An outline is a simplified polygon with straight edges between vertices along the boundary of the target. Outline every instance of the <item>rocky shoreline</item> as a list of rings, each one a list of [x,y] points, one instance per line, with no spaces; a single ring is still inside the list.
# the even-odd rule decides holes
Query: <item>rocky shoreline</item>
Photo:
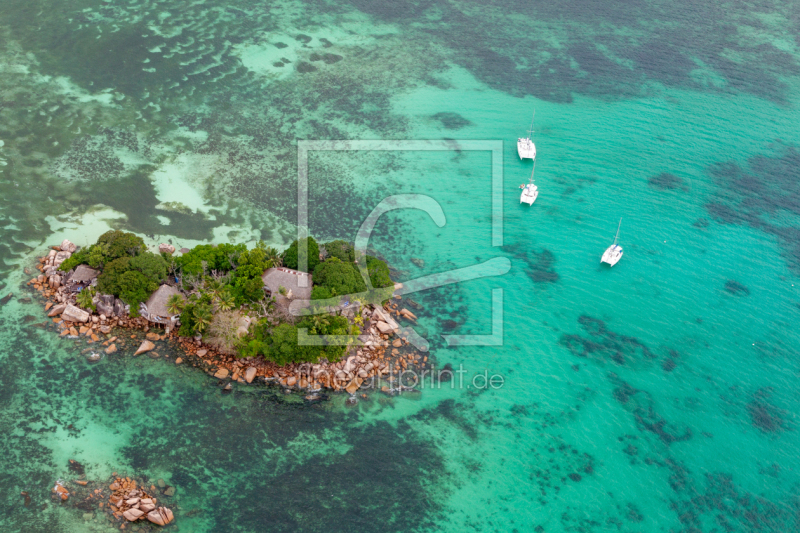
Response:
[[[95,296],[96,313],[77,307],[75,294],[68,285],[71,273],[61,273],[58,268],[77,248],[66,239],[60,246],[53,246],[48,255],[40,258],[36,268],[41,273],[26,283],[44,299],[44,309],[62,337],[85,340],[87,348],[83,350],[90,362],[102,359],[100,353],[138,356],[144,354],[160,358],[158,349],[168,344],[181,350],[184,355],[175,359],[176,364],[188,364],[200,368],[217,379],[225,382],[223,390],[231,391],[231,381],[246,384],[260,381],[307,393],[308,400],[316,400],[320,390],[345,391],[354,397],[360,389],[378,389],[389,395],[414,388],[404,386],[401,382],[404,373],[415,374],[432,370],[427,354],[410,345],[401,330],[400,321],[416,324],[417,316],[404,306],[399,295],[381,307],[353,305],[345,311],[353,315],[360,313],[363,324],[358,346],[352,346],[340,361],[333,363],[322,361],[317,364],[292,364],[281,367],[260,357],[240,358],[224,353],[194,337],[182,337],[168,327],[152,324],[142,317],[131,318],[124,303],[107,295]],[[118,329],[138,330],[146,333],[143,340],[140,336],[121,333]],[[419,309],[419,305],[410,300],[408,305]],[[27,267],[24,273],[31,275]]]
[[[176,488],[169,485],[161,478],[152,484],[143,479],[119,476],[114,472],[109,480],[101,481],[87,481],[83,466],[75,460],[69,460],[69,471],[78,478],[71,481],[56,481],[51,491],[52,498],[58,502],[65,503],[72,500],[74,507],[84,511],[84,521],[93,521],[102,516],[116,524],[120,524],[121,531],[129,528],[135,531],[149,531],[155,526],[165,526],[174,521],[174,514],[170,507],[166,507],[164,503],[175,496]],[[28,492],[22,492],[26,506],[30,506],[31,500]]]

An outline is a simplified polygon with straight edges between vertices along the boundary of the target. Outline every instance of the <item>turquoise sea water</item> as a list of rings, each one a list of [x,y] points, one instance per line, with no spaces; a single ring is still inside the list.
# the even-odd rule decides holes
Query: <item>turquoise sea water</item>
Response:
[[[4,290],[16,296],[0,309],[0,487],[2,531],[105,531],[112,526],[90,509],[51,503],[48,493],[56,479],[73,479],[69,458],[83,463],[88,480],[104,480],[114,471],[175,484],[176,531],[283,531],[800,532],[799,356],[796,324],[800,315],[800,91],[800,13],[795,3],[589,2],[205,2],[9,0],[0,7],[0,206]],[[110,227],[138,232],[151,244],[265,240],[284,247],[296,236],[297,140],[502,140],[502,246],[493,246],[492,162],[490,151],[314,151],[309,158],[309,226],[315,236],[352,239],[365,216],[387,195],[425,193],[440,204],[448,222],[439,228],[421,211],[394,211],[380,221],[370,244],[392,263],[402,281],[504,257],[512,263],[508,273],[421,292],[420,327],[438,364],[464,369],[464,382],[392,398],[376,393],[350,407],[339,394],[317,405],[266,386],[237,387],[225,396],[214,378],[170,360],[113,355],[92,366],[79,355],[84,346],[34,325],[43,320],[38,304],[26,303],[21,268],[65,236],[83,246]],[[516,200],[532,166],[516,157],[515,139],[526,131],[535,108],[539,199],[529,208]],[[502,289],[503,345],[447,347],[440,335],[492,333],[492,290]],[[624,257],[613,269],[598,264],[621,219]],[[471,378],[484,372],[505,379],[498,389],[475,388]]]

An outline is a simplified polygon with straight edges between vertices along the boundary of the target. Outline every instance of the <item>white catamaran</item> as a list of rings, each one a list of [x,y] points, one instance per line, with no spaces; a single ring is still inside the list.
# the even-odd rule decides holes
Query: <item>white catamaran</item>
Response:
[[[535,160],[536,154],[536,149],[535,145],[532,140],[533,126],[533,117],[532,120],[531,127],[528,131],[528,137],[524,138],[518,138],[518,144],[517,142],[519,158],[523,159],[527,159],[526,158]],[[533,116],[535,119],[535,110]]]
[[[527,203],[528,205],[532,205],[538,196],[538,190],[537,186],[533,183],[533,179],[535,168],[535,159],[534,163],[531,176],[528,184],[523,184],[519,186],[522,190],[520,199],[520,203]]]
[[[622,247],[617,244],[618,240],[621,223],[621,218],[620,220],[617,232],[613,244],[606,249],[601,259],[601,263],[605,262],[609,264],[610,266],[614,266],[621,258],[623,254]]]

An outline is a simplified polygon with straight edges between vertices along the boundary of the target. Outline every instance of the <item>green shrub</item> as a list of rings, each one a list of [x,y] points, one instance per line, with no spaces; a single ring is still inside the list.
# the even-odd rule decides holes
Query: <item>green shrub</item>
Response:
[[[271,262],[268,258],[266,249],[261,246],[264,243],[260,240],[258,245],[251,250],[246,251],[239,256],[239,265],[237,269],[237,274],[242,267],[249,267],[259,272],[259,277],[268,268],[271,266]]]
[[[100,236],[96,244],[89,246],[78,251],[62,263],[59,269],[66,272],[75,268],[81,264],[86,264],[93,268],[102,268],[107,264],[119,258],[135,257],[145,253],[146,249],[143,239],[132,233],[115,230],[107,232]]]
[[[257,265],[248,263],[240,266],[235,270],[231,291],[236,305],[240,306],[244,304],[262,299],[264,296],[262,274],[263,276],[263,269]]]
[[[297,270],[299,269],[298,246],[298,242],[296,239],[282,255],[283,265],[288,268]],[[319,246],[313,237],[308,237],[307,244],[308,255],[307,262],[307,268],[306,272],[313,272],[319,263]]]
[[[327,254],[326,260],[327,259],[334,257],[343,262],[347,262],[351,263],[355,261],[354,250],[353,245],[343,240],[335,240],[323,245]]]
[[[181,324],[178,333],[181,336],[189,337],[195,335],[195,330],[194,315],[193,315],[195,304],[190,302],[189,304],[185,305],[180,317]]]
[[[367,255],[367,269],[373,288],[379,288],[392,286],[395,284],[391,279],[388,265],[383,261],[375,257]]]
[[[299,361],[300,348],[297,343],[297,329],[293,324],[284,323],[275,327],[269,339],[269,351],[264,355],[277,364],[282,366],[290,363]]]
[[[121,257],[129,257],[136,256],[146,251],[146,247],[142,238],[139,237],[132,233],[126,232],[119,230],[113,230],[105,233],[98,239],[97,243],[103,250],[105,262],[109,262]]]
[[[139,303],[146,301],[150,296],[166,278],[167,268],[167,262],[160,256],[149,252],[145,252],[133,257],[126,256],[117,258],[106,264],[98,278],[98,288],[102,293],[111,294],[118,297],[130,305],[130,316],[138,316]]]
[[[110,294],[119,296],[121,291],[120,284],[120,277],[126,272],[130,271],[130,257],[122,257],[112,261],[105,265],[104,269],[98,277],[98,288],[101,293]]]
[[[344,263],[337,258],[333,257],[318,265],[314,271],[313,278],[313,282],[315,285],[327,288],[330,292],[332,296],[344,295],[366,291],[366,286],[357,269],[355,263]]]
[[[64,272],[68,272],[74,269],[78,266],[82,264],[88,264],[88,249],[82,249],[72,254],[69,258],[68,258],[62,262],[58,269]]]
[[[146,276],[142,272],[135,270],[129,270],[120,275],[117,281],[119,290],[118,296],[126,303],[130,306],[130,315],[134,317],[138,316],[139,304],[146,301],[153,292],[158,289],[158,284]]]
[[[93,268],[101,268],[107,261],[104,246],[95,244],[77,251],[74,253],[59,266],[59,269],[64,272],[72,270],[81,264],[86,264]]]
[[[287,323],[280,324],[269,331],[269,325],[266,321],[262,321],[251,327],[251,333],[239,343],[238,352],[241,357],[252,357],[258,355],[281,366],[292,363],[310,362],[315,363],[319,361],[320,357],[324,357],[331,361],[338,361],[348,348],[344,345],[316,345],[304,346],[298,345],[298,327],[309,328],[309,334],[324,335],[357,335],[357,329],[352,328],[345,317],[320,315],[305,318],[297,326]]]
[[[322,286],[313,286],[311,293],[311,300],[321,300],[330,298],[334,297],[329,288]]]
[[[204,265],[207,272],[213,270],[224,272],[228,272],[234,269],[239,262],[242,254],[248,251],[245,244],[235,244],[224,243],[217,246],[206,244],[196,246],[189,252],[175,258],[176,267],[185,274],[196,275],[203,273]]]
[[[253,278],[246,278],[242,277],[236,279],[231,291],[233,296],[235,305],[240,306],[250,302],[257,301],[264,298],[263,281],[261,277]]]
[[[149,279],[157,283],[163,282],[167,278],[168,265],[162,256],[147,252],[130,259],[130,268],[139,271]]]

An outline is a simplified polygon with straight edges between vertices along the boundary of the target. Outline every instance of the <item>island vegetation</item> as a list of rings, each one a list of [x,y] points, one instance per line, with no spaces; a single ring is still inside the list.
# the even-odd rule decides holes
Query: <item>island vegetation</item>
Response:
[[[347,295],[369,295],[373,299],[375,290],[388,289],[378,293],[384,301],[391,296],[392,282],[387,264],[377,257],[367,255],[362,259],[372,287],[368,287],[360,272],[353,245],[340,239],[321,244],[312,237],[307,238],[307,257],[301,262],[301,247],[296,240],[282,253],[260,241],[252,249],[243,244],[203,244],[175,257],[168,251],[150,253],[142,239],[134,234],[117,230],[105,233],[92,245],[74,252],[57,269],[65,274],[84,264],[99,271],[96,286],[83,287],[76,297],[77,306],[94,312],[98,294],[113,295],[128,304],[130,317],[138,316],[140,308],[161,285],[166,284],[178,289],[167,301],[167,312],[178,317],[178,335],[201,339],[223,352],[240,357],[261,357],[278,365],[307,362],[316,363],[322,358],[330,362],[339,360],[347,349],[347,344],[322,342],[309,345],[298,344],[298,329],[307,329],[309,334],[324,337],[357,337],[364,322],[360,312],[348,317],[327,310],[336,299],[350,305]],[[310,295],[312,309],[304,316],[293,316],[278,300],[286,300],[286,291],[281,287],[278,295],[266,292],[262,277],[269,268],[280,267],[298,270],[302,263],[313,281]],[[325,307],[314,304],[324,300]],[[355,297],[356,303],[366,303]]]

